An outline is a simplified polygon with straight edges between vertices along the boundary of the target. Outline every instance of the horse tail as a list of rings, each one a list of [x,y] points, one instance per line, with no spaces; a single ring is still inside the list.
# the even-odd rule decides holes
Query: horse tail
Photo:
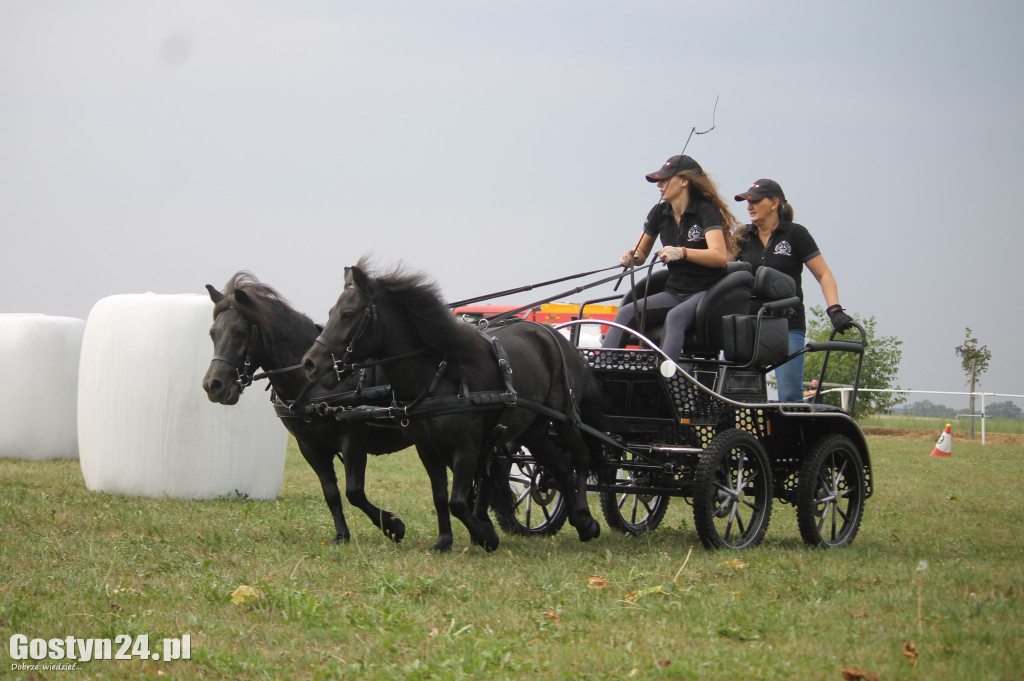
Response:
[[[588,366],[581,361],[582,369],[577,388],[580,419],[582,423],[600,432],[606,432],[604,397],[599,384]],[[593,469],[595,460],[599,459],[604,445],[599,438],[583,430],[583,438],[591,457],[591,470]]]
[[[597,380],[576,347],[559,333],[545,327],[555,339],[561,353],[567,388],[572,391],[575,397],[575,411],[580,423],[600,432],[606,432],[604,395]],[[587,464],[588,471],[594,469],[594,461],[599,458],[603,445],[600,439],[586,430],[580,429],[584,444],[590,455]]]

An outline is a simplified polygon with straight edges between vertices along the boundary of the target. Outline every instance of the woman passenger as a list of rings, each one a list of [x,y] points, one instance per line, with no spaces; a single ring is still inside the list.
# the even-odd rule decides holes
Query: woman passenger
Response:
[[[852,326],[852,319],[843,309],[839,302],[836,280],[809,231],[803,226],[792,222],[795,213],[779,184],[772,179],[759,179],[745,191],[735,195],[735,201],[746,201],[751,223],[744,228],[738,238],[740,260],[751,263],[753,267],[767,266],[778,270],[793,278],[797,286],[797,294],[803,301],[802,271],[805,264],[817,280],[828,306],[826,312],[835,329],[841,333]],[[775,369],[778,391],[778,399],[782,402],[798,402],[803,401],[804,355],[802,354]],[[794,354],[805,346],[805,312],[802,304],[789,319],[789,353]]]

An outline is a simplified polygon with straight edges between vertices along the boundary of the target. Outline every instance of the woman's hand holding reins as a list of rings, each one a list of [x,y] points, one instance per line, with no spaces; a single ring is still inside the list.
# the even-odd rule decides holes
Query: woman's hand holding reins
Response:
[[[633,249],[627,249],[622,255],[620,259],[620,265],[624,267],[630,267],[644,263],[644,258]]]
[[[677,260],[686,260],[686,247],[667,246],[659,250],[656,257],[665,263]]]

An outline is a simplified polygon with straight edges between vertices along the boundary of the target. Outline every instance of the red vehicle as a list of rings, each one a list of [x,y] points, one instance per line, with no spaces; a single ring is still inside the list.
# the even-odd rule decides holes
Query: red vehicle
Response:
[[[516,316],[526,320],[555,325],[578,319],[596,319],[613,320],[618,306],[592,304],[585,307],[581,318],[580,311],[580,305],[572,303],[545,303],[520,312]],[[474,323],[484,318],[489,318],[522,307],[517,305],[474,304],[455,307],[454,314],[465,321]],[[607,330],[607,326],[601,326],[602,333]]]

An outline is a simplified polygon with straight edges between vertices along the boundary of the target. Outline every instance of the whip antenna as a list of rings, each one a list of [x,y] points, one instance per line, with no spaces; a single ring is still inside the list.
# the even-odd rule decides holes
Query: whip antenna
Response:
[[[714,104],[712,123],[711,127],[703,131],[696,131],[696,126],[693,126],[688,137],[681,153],[681,154],[685,154],[688,145],[691,139],[694,134],[699,135],[707,134],[708,133],[715,129],[716,125],[715,120],[719,98],[719,96],[716,96],[715,106]]]

